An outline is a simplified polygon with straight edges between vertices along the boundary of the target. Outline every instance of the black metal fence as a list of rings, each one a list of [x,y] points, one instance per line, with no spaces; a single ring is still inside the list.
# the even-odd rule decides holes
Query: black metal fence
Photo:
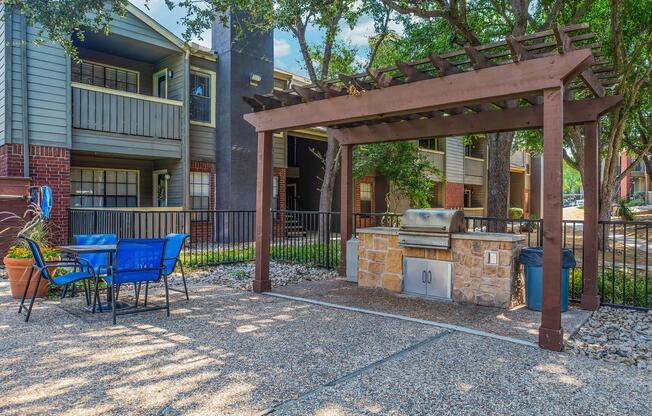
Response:
[[[162,237],[170,233],[186,233],[191,235],[183,260],[192,267],[249,261],[255,259],[255,211],[160,211],[71,209],[69,217],[69,234],[71,242],[75,234],[115,233],[120,238],[149,238]],[[650,288],[650,238],[652,222],[605,221],[599,224],[599,288],[603,304],[645,308],[652,308],[652,292]],[[335,212],[292,211],[271,211],[272,231],[270,253],[272,259],[302,262],[330,268],[338,267],[340,259],[340,214]],[[474,232],[498,231],[524,235],[528,246],[542,245],[542,220],[466,217],[467,231]],[[562,225],[564,247],[572,249],[578,266],[569,272],[569,299],[579,301],[582,292],[583,248],[583,221],[564,220]],[[400,225],[400,214],[356,213],[352,216],[354,236],[358,228],[382,226],[395,227]]]

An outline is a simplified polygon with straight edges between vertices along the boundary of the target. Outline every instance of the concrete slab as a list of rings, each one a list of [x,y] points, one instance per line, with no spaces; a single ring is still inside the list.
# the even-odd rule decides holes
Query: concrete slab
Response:
[[[310,282],[274,289],[275,293],[307,298],[342,305],[356,307],[434,321],[464,326],[533,342],[538,342],[538,330],[541,314],[523,307],[510,310],[458,303],[392,293],[385,291],[358,287],[355,283],[350,283],[343,279],[336,279],[319,282]],[[566,338],[575,333],[584,321],[590,316],[590,312],[574,307],[562,315],[562,324]]]

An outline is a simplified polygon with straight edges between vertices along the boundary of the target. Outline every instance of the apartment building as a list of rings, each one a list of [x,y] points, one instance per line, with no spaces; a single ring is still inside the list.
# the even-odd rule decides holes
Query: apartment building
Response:
[[[463,209],[467,216],[482,216],[486,215],[487,195],[487,158],[488,153],[487,144],[483,137],[467,144],[462,137],[448,137],[446,138],[432,138],[419,140],[420,151],[438,170],[443,175],[433,177],[435,184],[430,204],[432,208]],[[513,149],[510,161],[510,197],[509,206],[521,208],[527,216],[538,211],[532,204],[532,192],[539,192],[538,179],[532,172],[533,159],[529,153],[521,150]],[[405,200],[399,204],[398,211],[402,211],[408,208],[410,202]],[[378,179],[375,178],[371,183],[375,183]],[[370,197],[374,199],[373,190]]]
[[[86,32],[84,42],[74,39],[79,52],[79,61],[70,59],[59,45],[49,42],[36,44],[37,29],[27,25],[25,17],[0,4],[0,153],[0,176],[23,176],[27,170],[34,184],[51,186],[54,192],[53,222],[64,234],[67,224],[67,208],[158,208],[183,207],[207,209],[215,206],[214,194],[216,103],[216,55],[208,49],[186,44],[134,6],[129,4],[127,17],[114,16],[109,35]]]
[[[640,161],[621,180],[619,184],[619,198],[624,199],[640,199],[645,201],[648,203],[652,203],[652,179],[648,174],[644,162]],[[627,167],[633,162],[634,158],[624,153],[620,157],[620,166],[619,168],[621,171]]]
[[[38,31],[8,6],[0,5],[0,176],[29,176],[34,184],[51,186],[54,192],[53,222],[62,241],[66,236],[69,209],[208,210],[252,210],[255,206],[257,137],[253,128],[241,118],[251,110],[241,97],[307,84],[309,80],[273,66],[273,33],[240,33],[236,27],[217,23],[213,29],[211,50],[184,42],[131,4],[126,17],[114,16],[109,35],[86,32],[84,41],[74,40],[79,52],[79,61],[67,57],[60,46],[51,42],[35,43]],[[317,211],[323,170],[320,155],[326,154],[326,129],[294,130],[274,137],[273,208],[293,210]],[[471,215],[482,215],[486,201],[486,144],[464,145],[461,138],[421,140],[423,152],[445,173],[447,181],[438,183],[432,198],[434,207],[463,208]],[[385,196],[391,185],[383,177],[366,177],[356,182],[355,210],[361,212],[385,212]],[[516,152],[512,158],[512,204],[528,211],[530,183],[529,156]],[[220,227],[202,226],[197,229],[229,234],[228,218]],[[338,210],[339,198],[334,199],[333,210]]]

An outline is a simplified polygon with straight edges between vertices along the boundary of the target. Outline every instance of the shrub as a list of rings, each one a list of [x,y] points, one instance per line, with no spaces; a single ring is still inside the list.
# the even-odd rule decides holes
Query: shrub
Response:
[[[516,207],[512,207],[510,208],[509,209],[509,218],[512,219],[522,219],[524,214],[524,210],[521,208]]]
[[[632,221],[636,218],[630,208],[630,206],[626,199],[620,199],[618,202],[617,215],[621,217],[622,220],[627,221]]]
[[[7,258],[18,259],[29,259],[33,258],[31,250],[23,245],[11,245],[7,253]],[[47,260],[55,259],[60,255],[56,249],[48,248],[42,248],[41,250],[43,257]]]

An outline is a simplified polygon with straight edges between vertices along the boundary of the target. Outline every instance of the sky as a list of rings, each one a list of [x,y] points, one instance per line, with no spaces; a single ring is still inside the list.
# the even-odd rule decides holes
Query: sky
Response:
[[[305,76],[308,75],[303,65],[298,43],[291,33],[276,30],[274,34],[274,51],[275,67]],[[178,9],[170,11],[163,0],[151,0],[147,1],[148,9],[144,5],[146,0],[131,0],[134,4],[159,23],[180,37],[184,29],[178,22],[183,15],[183,11]],[[368,39],[374,32],[373,21],[368,17],[363,16],[354,28],[343,27],[338,40],[358,48],[357,61],[363,65],[368,54]],[[320,42],[324,35],[314,28],[308,28],[306,36],[308,43]],[[196,38],[191,40],[207,47],[211,47],[210,29],[201,35],[202,39]]]

